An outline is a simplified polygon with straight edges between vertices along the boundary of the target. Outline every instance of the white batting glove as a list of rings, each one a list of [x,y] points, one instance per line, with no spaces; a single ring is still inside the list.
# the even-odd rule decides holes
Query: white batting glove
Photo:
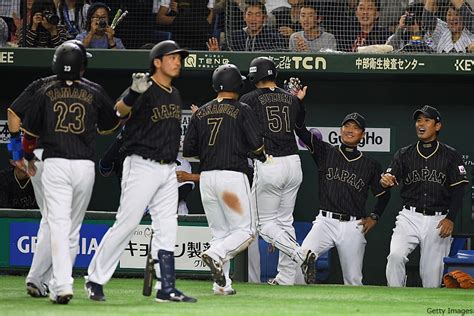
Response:
[[[296,96],[301,89],[302,89],[302,85],[300,79],[298,78],[292,77],[288,80],[285,80],[284,83],[284,89],[292,94]]]
[[[149,79],[149,73],[133,73],[132,76],[132,83],[130,89],[140,94],[144,93],[152,84],[152,83]]]

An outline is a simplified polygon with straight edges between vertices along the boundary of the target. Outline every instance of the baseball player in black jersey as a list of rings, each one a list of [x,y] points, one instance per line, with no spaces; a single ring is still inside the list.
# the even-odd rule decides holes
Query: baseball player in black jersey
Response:
[[[413,113],[418,142],[403,148],[397,151],[389,167],[380,180],[383,186],[389,188],[401,184],[402,209],[397,217],[392,237],[386,270],[386,274],[388,286],[401,287],[405,285],[406,276],[405,265],[408,260],[407,256],[419,245],[420,249],[420,271],[423,287],[440,287],[443,270],[443,258],[449,254],[452,233],[457,213],[462,209],[462,197],[465,186],[468,182],[466,171],[461,157],[454,148],[438,141],[438,134],[442,127],[441,116],[436,108],[427,105],[417,110]]]
[[[302,243],[302,247],[310,249],[318,256],[336,246],[338,251],[345,285],[362,285],[362,268],[366,242],[365,234],[372,229],[382,214],[390,198],[389,191],[384,190],[379,182],[382,169],[378,162],[362,154],[356,147],[364,136],[366,124],[363,116],[357,113],[348,114],[342,121],[340,133],[341,145],[334,146],[323,141],[308,130],[304,124],[305,113],[304,109],[297,117],[295,132],[308,148],[318,168],[320,207],[319,213],[313,222],[312,228]],[[369,188],[377,198],[373,213],[368,216],[365,207],[368,196]],[[294,92],[302,101],[306,93],[304,89],[298,90]]]
[[[212,78],[213,88],[218,93],[217,98],[202,106],[192,117],[186,133],[183,148],[183,156],[188,157],[200,157],[200,189],[202,201],[212,236],[211,247],[202,254],[202,259],[210,268],[214,280],[213,289],[214,293],[219,295],[231,295],[236,293],[232,286],[232,282],[229,277],[230,259],[234,258],[240,251],[245,250],[255,237],[255,221],[250,194],[250,186],[246,175],[247,167],[247,156],[249,152],[254,154],[262,162],[266,160],[262,139],[253,111],[249,106],[238,101],[239,92],[243,85],[244,78],[237,67],[231,64],[226,64],[215,69]]]
[[[133,80],[128,94],[116,104],[116,110],[121,117],[130,116],[123,134],[123,144],[126,156],[122,173],[120,206],[117,213],[116,221],[103,238],[99,247],[89,266],[85,285],[90,299],[101,301],[105,300],[103,287],[112,277],[122,253],[143,216],[143,211],[148,206],[154,232],[151,249],[153,258],[159,265],[157,271],[161,271],[161,288],[157,291],[156,300],[160,302],[197,302],[194,298],[186,296],[175,287],[175,269],[174,250],[176,242],[177,226],[178,183],[176,179],[175,162],[179,148],[181,133],[181,98],[177,89],[172,86],[172,80],[180,75],[181,64],[188,52],[179,48],[175,41],[163,41],[153,47],[150,53],[150,78],[145,74],[133,74]]]
[[[115,115],[112,102],[105,93],[81,79],[83,64],[83,53],[78,45],[71,43],[64,43],[57,48],[53,58],[52,68],[57,78],[38,91],[32,98],[38,103],[28,110],[22,128],[26,134],[23,140],[23,149],[28,162],[28,170],[33,177],[35,175],[34,150],[36,146],[36,138],[41,138],[44,151],[42,155],[43,165],[43,173],[41,177],[44,193],[44,207],[48,210],[47,223],[50,233],[53,275],[49,283],[50,298],[54,303],[67,304],[73,295],[72,265],[76,255],[80,227],[91,196],[95,176],[93,159],[96,129],[101,133],[109,132],[118,126],[118,119]],[[24,166],[23,159],[17,163]]]
[[[240,101],[247,104],[254,110],[259,126],[262,130],[266,153],[272,157],[266,164],[256,161],[252,192],[256,201],[256,207],[258,219],[258,231],[264,240],[272,244],[280,250],[278,269],[279,272],[272,284],[291,285],[295,284],[297,265],[301,265],[306,283],[312,283],[315,276],[315,255],[308,250],[301,247],[297,242],[293,222],[293,212],[298,190],[302,180],[302,175],[300,159],[296,142],[294,135],[295,119],[301,108],[298,99],[293,95],[277,86],[275,81],[277,76],[276,67],[273,61],[265,57],[258,57],[251,61],[248,77],[257,89],[242,96]]]
[[[26,281],[27,293],[33,297],[45,297],[48,293],[48,285],[51,275],[52,263],[49,230],[46,219],[44,215],[43,200],[44,199],[41,178],[43,167],[41,159],[43,151],[40,139],[34,152],[36,161],[35,165],[36,171],[35,175],[30,177],[36,199],[40,212],[43,215],[37,235],[37,243],[31,266]],[[11,146],[15,146],[20,149],[15,153],[13,159],[18,160],[22,156],[22,152],[20,132],[21,123],[25,116],[28,109],[36,104],[36,100],[33,99],[34,94],[39,90],[58,78],[55,74],[50,76],[38,79],[32,82],[13,102],[8,111],[8,124],[11,135]],[[87,58],[93,57],[86,50],[81,41],[71,40],[65,43],[73,43],[79,46],[83,55],[83,66],[82,73],[85,71],[88,63]],[[100,86],[95,83],[82,78],[85,82],[94,87],[102,93],[106,94]],[[70,250],[75,254],[77,251]],[[73,247],[78,247],[78,243]]]

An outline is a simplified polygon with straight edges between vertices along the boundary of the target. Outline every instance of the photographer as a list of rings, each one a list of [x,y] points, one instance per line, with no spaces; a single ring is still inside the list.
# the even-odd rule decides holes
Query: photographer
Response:
[[[431,53],[435,52],[426,44],[426,36],[422,26],[423,4],[414,4],[407,7],[405,13],[400,17],[399,24],[394,34],[389,37],[386,43],[387,45],[391,45],[395,51],[406,52],[427,53]]]
[[[26,37],[23,36],[23,27],[18,28],[16,34],[19,46],[28,47],[42,47],[53,48],[58,46],[67,40],[67,32],[64,26],[58,25],[59,21],[59,17],[55,14],[56,10],[53,2],[42,0],[35,0],[32,6],[30,20],[26,32]]]
[[[114,37],[115,31],[109,26],[109,14],[110,10],[108,6],[101,2],[94,2],[89,8],[87,15],[86,30],[77,36],[76,39],[82,41],[86,48],[118,49],[125,49],[121,39]]]

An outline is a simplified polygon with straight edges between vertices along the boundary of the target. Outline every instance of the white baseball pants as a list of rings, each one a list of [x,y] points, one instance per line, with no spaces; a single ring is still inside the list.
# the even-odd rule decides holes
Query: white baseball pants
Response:
[[[252,192],[256,203],[256,207],[258,218],[258,229],[259,233],[265,241],[272,244],[283,253],[279,258],[277,281],[283,285],[290,285],[295,284],[296,271],[305,259],[307,250],[303,249],[297,242],[295,232],[293,225],[293,212],[298,190],[302,181],[302,174],[300,158],[297,154],[289,156],[277,157],[269,158],[264,164],[256,160],[255,167],[255,171]]]
[[[312,250],[318,258],[323,253],[336,246],[338,253],[345,285],[362,285],[362,269],[366,243],[365,235],[362,232],[362,226],[357,224],[361,221],[355,219],[347,221],[341,221],[331,218],[332,212],[326,212],[327,218],[320,213],[313,222],[312,228],[306,237],[302,244],[303,248]]]
[[[104,236],[88,268],[88,275],[85,280],[104,285],[108,282],[114,273],[122,253],[142,218],[144,210],[147,206],[152,220],[152,227],[154,232],[151,249],[153,259],[157,260],[158,250],[164,250],[174,252],[175,248],[178,223],[177,218],[178,192],[178,185],[176,177],[176,164],[163,164],[135,155],[127,156],[123,164],[122,183],[122,190],[119,207],[114,224]]]
[[[255,237],[255,217],[250,197],[251,193],[250,187],[247,176],[243,173],[239,172],[222,170],[202,171],[200,178],[200,189],[201,197],[209,227],[212,235],[211,246],[206,252],[210,257],[219,262],[224,263],[233,258],[240,252],[246,249]]]
[[[84,216],[91,197],[95,176],[94,162],[87,160],[71,160],[59,158],[49,158],[44,161],[44,170],[41,178],[44,192],[45,208],[46,220],[50,230],[51,251],[53,271],[53,276],[50,282],[50,290],[58,295],[73,294],[73,286],[72,269],[77,251],[77,247],[79,239],[79,233]]]
[[[430,288],[436,288],[441,286],[441,281],[443,273],[443,258],[448,256],[452,238],[441,238],[439,235],[439,229],[436,228],[439,223],[446,215],[442,215],[426,216],[413,210],[402,209],[396,219],[396,223],[394,228],[390,246],[390,252],[386,268],[387,285],[393,287],[401,287],[405,286],[406,275],[405,264],[409,261],[407,256],[420,244],[420,276],[422,280],[423,287]]]

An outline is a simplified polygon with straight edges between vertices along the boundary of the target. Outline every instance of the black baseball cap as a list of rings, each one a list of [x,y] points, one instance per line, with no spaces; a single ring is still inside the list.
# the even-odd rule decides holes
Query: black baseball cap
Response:
[[[434,119],[436,122],[440,122],[441,120],[441,116],[438,110],[432,106],[426,105],[421,108],[415,111],[413,115],[413,119],[416,120],[420,114],[422,114],[426,117],[430,119]]]
[[[355,112],[347,115],[346,116],[342,122],[341,126],[342,125],[346,124],[349,121],[354,121],[360,128],[365,130],[366,124],[365,118],[363,116],[356,112]]]

